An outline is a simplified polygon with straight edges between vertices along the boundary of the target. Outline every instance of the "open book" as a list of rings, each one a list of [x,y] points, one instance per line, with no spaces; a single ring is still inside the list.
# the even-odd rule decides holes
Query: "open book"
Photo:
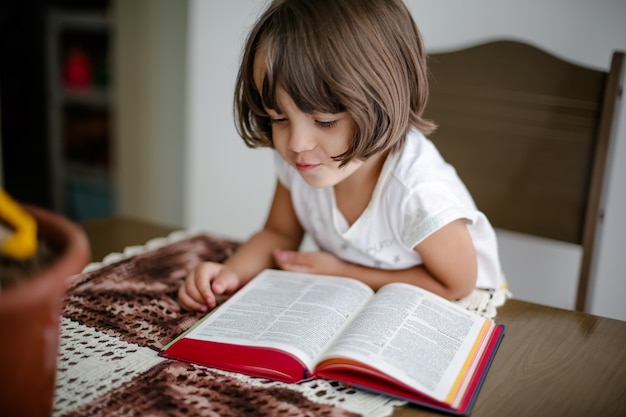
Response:
[[[216,309],[164,348],[159,355],[224,370],[291,383],[311,378],[332,379],[425,406],[460,415],[468,415],[503,334],[503,327],[464,309],[440,297],[415,286],[399,283],[388,284],[375,293],[366,285],[354,279],[270,270],[265,270]]]

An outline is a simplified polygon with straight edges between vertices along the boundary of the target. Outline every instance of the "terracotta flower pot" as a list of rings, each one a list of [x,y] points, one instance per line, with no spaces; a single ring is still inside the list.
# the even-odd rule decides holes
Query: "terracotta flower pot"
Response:
[[[38,238],[46,243],[58,253],[57,257],[46,267],[27,279],[0,292],[0,414],[8,416],[49,416],[52,412],[59,341],[61,307],[69,277],[80,272],[89,261],[90,257],[89,243],[83,230],[65,218],[40,208],[25,205],[24,207],[36,220],[38,228]]]

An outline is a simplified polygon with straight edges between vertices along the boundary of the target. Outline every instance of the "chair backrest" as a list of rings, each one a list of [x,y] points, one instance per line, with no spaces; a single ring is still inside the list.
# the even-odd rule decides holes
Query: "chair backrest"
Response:
[[[616,102],[621,95],[619,77],[624,60],[624,52],[615,52],[608,72],[590,69],[565,61],[532,46],[514,41],[497,41],[452,52],[429,55],[431,96],[424,116],[440,126],[430,137],[446,159],[453,164],[471,192],[480,210],[484,212],[496,228],[580,244],[583,249],[576,303],[577,310],[584,310],[596,229],[600,214],[600,201],[608,148],[612,133]]]

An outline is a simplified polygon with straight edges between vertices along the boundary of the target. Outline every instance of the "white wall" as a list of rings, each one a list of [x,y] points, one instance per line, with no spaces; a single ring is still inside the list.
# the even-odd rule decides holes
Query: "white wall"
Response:
[[[251,0],[242,0],[227,2],[198,1],[192,0],[189,9],[190,23],[189,28],[188,117],[189,141],[186,159],[187,191],[186,217],[188,226],[199,227],[221,235],[238,239],[244,239],[261,226],[270,201],[274,180],[272,173],[271,156],[268,150],[249,150],[236,133],[233,120],[233,92],[240,53],[248,27],[252,25],[264,2]]]
[[[201,0],[189,0],[189,44],[186,178],[185,225],[209,230],[223,236],[244,239],[261,226],[268,208],[274,181],[270,153],[265,150],[249,150],[237,136],[232,119],[232,97],[240,51],[246,32],[266,2],[258,0],[234,0],[226,3]],[[406,0],[423,34],[427,51],[437,52],[496,38],[519,39],[543,48],[564,58],[599,69],[607,69],[613,49],[626,49],[626,2],[619,0],[576,1],[568,0],[505,2],[498,0],[435,1],[425,0]],[[626,139],[626,119],[624,106],[610,169],[604,232],[600,237],[595,280],[590,307],[592,313],[626,320],[626,304],[618,298],[626,293],[626,260],[623,239],[626,234],[626,222],[620,214],[626,212]],[[513,292],[517,297],[567,308],[573,307],[573,283],[576,279],[579,248],[559,247],[542,259],[536,258],[546,251],[536,249],[553,243],[544,241],[527,243],[527,239],[507,233],[498,233],[502,240],[505,264]],[[561,278],[556,287],[546,284],[555,277]]]
[[[187,43],[187,1],[155,0],[118,1],[113,8],[115,45],[114,49],[115,121],[115,157],[116,167],[117,213],[124,216],[137,217],[166,225],[178,226],[184,223],[184,161],[186,141],[185,126]]]

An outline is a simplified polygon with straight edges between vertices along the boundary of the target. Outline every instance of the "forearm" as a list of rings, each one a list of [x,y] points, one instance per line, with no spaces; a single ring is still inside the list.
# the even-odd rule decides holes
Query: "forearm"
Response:
[[[474,287],[475,281],[470,280],[452,285],[447,285],[432,274],[422,265],[400,270],[386,270],[368,267],[349,263],[345,263],[342,269],[341,275],[357,279],[363,282],[375,290],[390,282],[402,282],[412,284],[451,300],[462,298],[469,294]]]
[[[255,234],[236,251],[224,264],[233,270],[240,277],[242,286],[262,270],[266,268],[275,268],[276,264],[272,255],[272,251],[276,248],[288,250],[296,250],[300,242],[293,238],[288,237],[270,229],[266,228]]]

